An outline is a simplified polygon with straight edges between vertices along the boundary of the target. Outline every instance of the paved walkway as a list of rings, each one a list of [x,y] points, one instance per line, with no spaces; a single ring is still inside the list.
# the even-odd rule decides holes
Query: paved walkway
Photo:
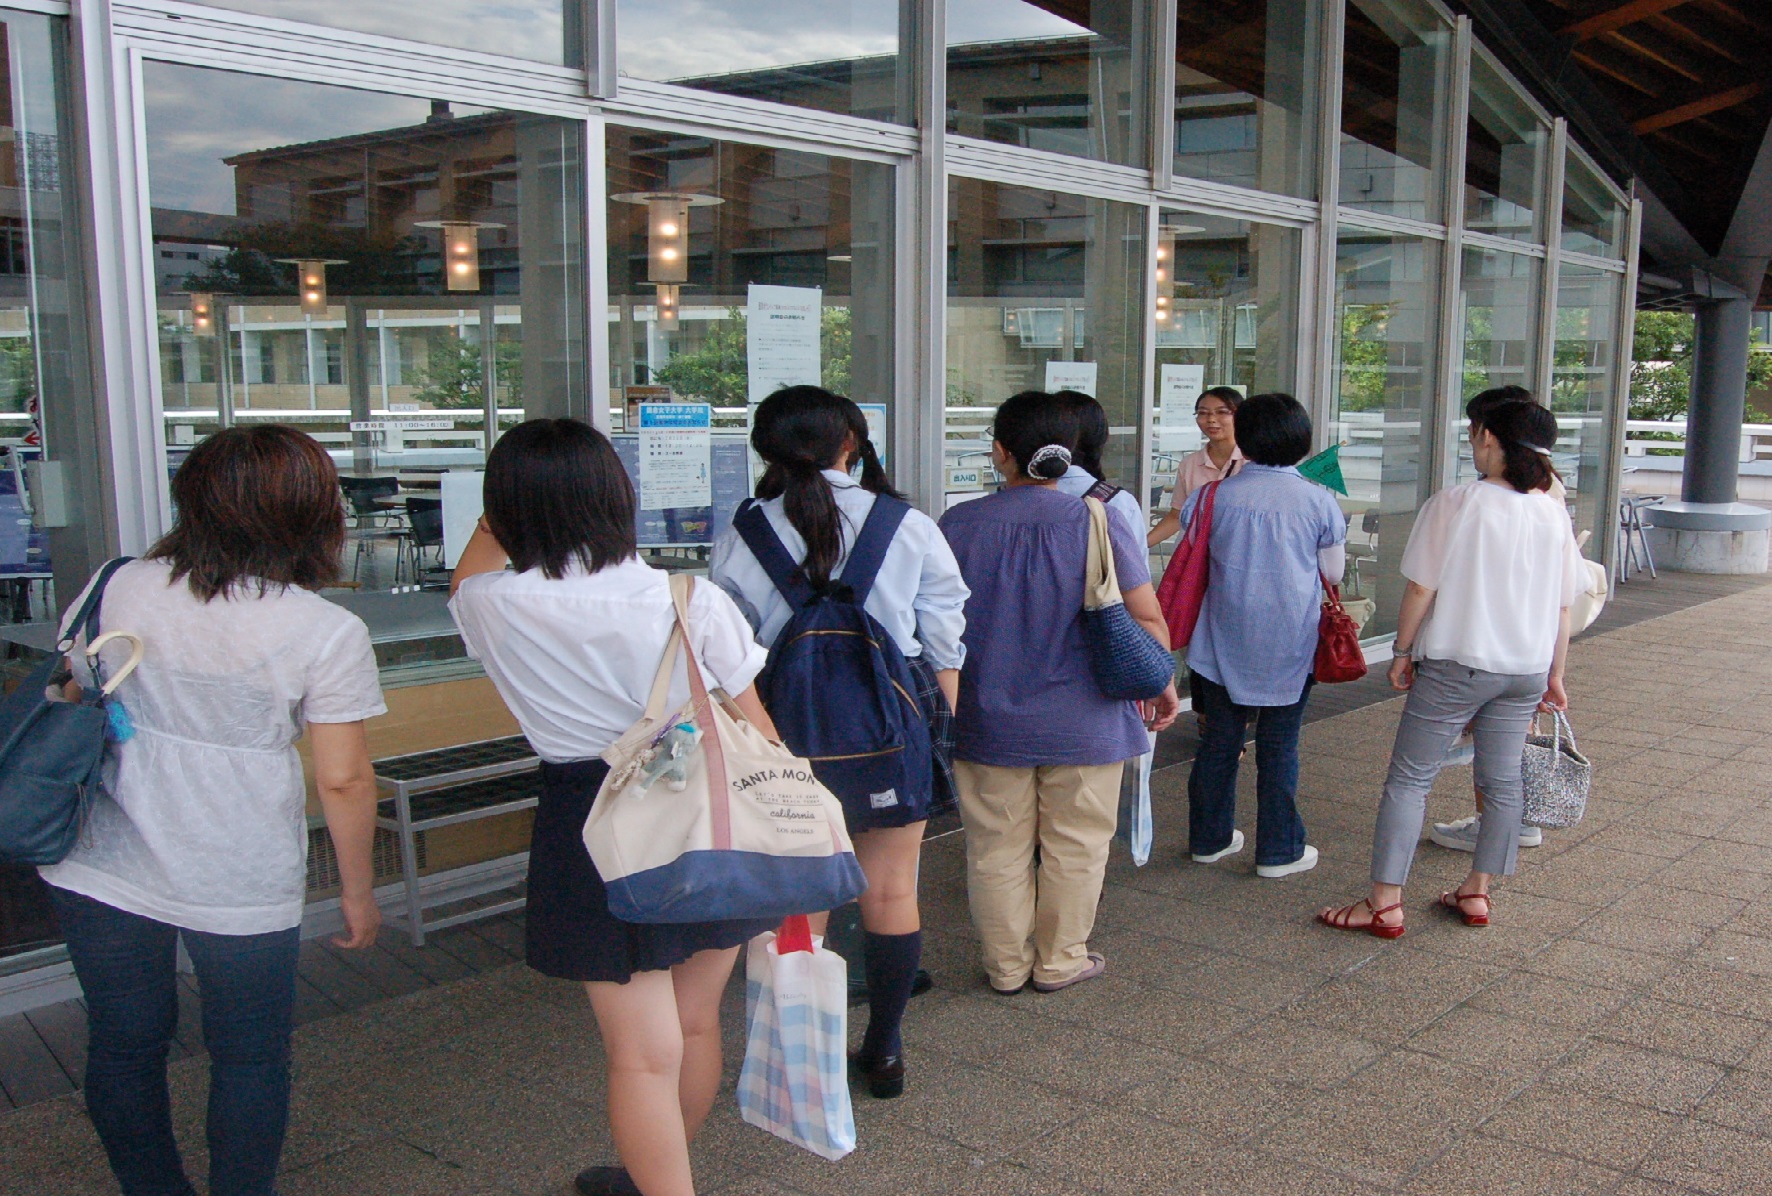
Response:
[[[910,1015],[911,1091],[899,1102],[857,1101],[861,1149],[834,1165],[742,1125],[726,1095],[696,1151],[702,1191],[736,1196],[944,1193],[1068,1196],[1092,1192],[1241,1194],[1614,1193],[1620,1196],[1772,1192],[1772,918],[1757,901],[1772,889],[1772,588],[1758,588],[1578,642],[1570,675],[1579,732],[1601,775],[1588,820],[1524,856],[1520,875],[1500,891],[1496,927],[1471,932],[1425,908],[1468,860],[1426,845],[1409,898],[1410,933],[1395,944],[1315,928],[1309,911],[1362,893],[1372,812],[1398,709],[1394,701],[1319,721],[1306,729],[1302,807],[1325,862],[1313,873],[1273,883],[1254,878],[1246,857],[1208,868],[1179,863],[1185,769],[1160,773],[1157,858],[1142,871],[1115,859],[1095,941],[1111,961],[1105,978],[1058,995],[1000,998],[980,989],[965,908],[959,837],[931,843],[924,868],[930,966],[940,985]],[[283,1186],[286,1196],[499,1193],[556,1196],[576,1166],[607,1157],[598,1049],[581,994],[511,966],[306,1025],[298,1033],[296,1102]],[[114,1191],[76,1093],[0,1115],[0,1192],[79,1194]],[[175,1112],[195,1170],[202,1172],[203,1062],[174,1064]],[[1430,812],[1441,818],[1465,811],[1469,771],[1444,776]],[[727,1029],[736,1048],[738,990]]]

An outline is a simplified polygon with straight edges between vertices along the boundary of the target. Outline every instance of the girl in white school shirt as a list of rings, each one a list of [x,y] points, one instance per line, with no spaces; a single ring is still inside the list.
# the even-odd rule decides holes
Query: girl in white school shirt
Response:
[[[896,1097],[904,1090],[904,1059],[899,1029],[922,953],[917,881],[921,839],[928,815],[955,800],[950,760],[952,707],[957,699],[967,589],[952,551],[932,519],[912,509],[898,526],[862,607],[887,629],[910,664],[931,734],[934,793],[928,806],[904,800],[882,808],[844,794],[845,817],[869,885],[860,902],[870,1009],[868,1028],[852,1065],[878,1099]],[[768,525],[815,591],[840,580],[858,535],[877,501],[897,499],[869,438],[865,416],[852,401],[812,385],[780,389],[757,407],[751,445],[769,467],[757,489]],[[736,528],[723,533],[713,548],[709,577],[739,601],[764,645],[773,647],[793,612]]]
[[[667,575],[637,559],[634,492],[609,440],[578,420],[537,419],[506,432],[488,456],[484,485],[485,514],[453,574],[451,607],[469,654],[480,660],[541,760],[542,791],[532,833],[526,926],[526,962],[543,974],[585,983],[608,1058],[608,1114],[622,1167],[592,1167],[579,1175],[576,1188],[586,1196],[640,1192],[648,1196],[693,1196],[688,1145],[712,1107],[722,1073],[719,1002],[740,945],[776,924],[771,920],[645,925],[617,921],[609,911],[604,886],[582,843],[582,827],[608,767],[599,756],[639,718],[675,619]],[[772,739],[776,733],[751,684],[767,658],[732,601],[715,586],[702,584],[692,591],[690,645],[711,683],[729,692],[750,721]],[[669,699],[671,710],[688,701],[686,670],[680,661]]]
[[[1535,710],[1567,708],[1563,674],[1570,629],[1569,608],[1587,579],[1566,510],[1546,494],[1554,477],[1549,461],[1558,426],[1550,411],[1529,401],[1506,401],[1474,414],[1471,442],[1481,480],[1447,488],[1422,506],[1401,561],[1406,582],[1389,680],[1409,695],[1399,723],[1375,828],[1369,896],[1348,906],[1320,911],[1317,919],[1333,928],[1393,938],[1403,935],[1402,891],[1420,838],[1427,795],[1453,743],[1467,725],[1474,729],[1474,772],[1486,802],[1469,874],[1460,886],[1441,895],[1436,905],[1471,926],[1489,925],[1493,877],[1514,872],[1522,810],[1521,760],[1530,722]]]

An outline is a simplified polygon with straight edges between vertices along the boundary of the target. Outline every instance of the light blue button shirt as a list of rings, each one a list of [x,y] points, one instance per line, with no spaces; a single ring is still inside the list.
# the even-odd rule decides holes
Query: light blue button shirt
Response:
[[[1128,490],[1120,489],[1105,504],[1109,510],[1116,513],[1124,521],[1126,528],[1142,541],[1149,529],[1148,522],[1136,497]],[[1056,487],[1060,492],[1082,498],[1099,480],[1082,467],[1073,464],[1056,482]]]
[[[1295,468],[1250,464],[1220,484],[1215,501],[1210,541],[1210,575],[1204,603],[1188,652],[1188,667],[1228,689],[1232,701],[1241,706],[1290,706],[1298,701],[1314,661],[1321,604],[1318,551],[1345,541],[1346,519],[1329,491],[1303,478]],[[1190,496],[1183,510],[1183,520],[1190,520],[1204,490]]]
[[[906,658],[927,654],[928,663],[937,670],[960,668],[964,661],[964,607],[970,591],[962,579],[954,554],[933,520],[918,510],[907,512],[892,541],[864,607],[891,635]],[[735,528],[730,528],[713,544],[709,577],[736,600],[755,630],[760,644],[771,648],[793,612]],[[832,575],[840,578],[857,535],[876,498],[844,472],[826,469],[821,475],[830,483],[842,520],[843,555]],[[797,562],[805,558],[805,542],[788,520],[780,497],[759,504],[789,555]]]

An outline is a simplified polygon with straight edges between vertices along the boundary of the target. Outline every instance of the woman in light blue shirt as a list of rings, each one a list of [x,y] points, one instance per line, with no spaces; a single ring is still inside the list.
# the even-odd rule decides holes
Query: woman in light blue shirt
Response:
[[[869,887],[860,899],[870,1011],[868,1028],[853,1063],[877,1098],[900,1095],[905,1074],[899,1026],[916,977],[921,948],[917,879],[922,833],[929,813],[952,801],[951,722],[965,650],[961,641],[968,590],[951,549],[930,517],[913,509],[903,515],[862,605],[888,632],[910,665],[931,730],[934,801],[891,795],[839,795]],[[777,540],[815,592],[840,584],[858,535],[877,501],[897,499],[869,438],[865,416],[854,403],[815,386],[780,389],[757,407],[751,445],[769,467],[758,487],[761,510]],[[710,565],[710,578],[735,599],[755,627],[759,643],[773,649],[794,612],[736,527],[716,541]],[[849,471],[860,466],[859,482]]]
[[[1211,863],[1241,851],[1246,838],[1234,825],[1237,772],[1248,722],[1255,721],[1258,804],[1256,873],[1270,879],[1308,870],[1318,861],[1296,807],[1299,737],[1317,643],[1323,579],[1338,584],[1344,569],[1345,518],[1328,490],[1304,479],[1295,467],[1310,450],[1311,423],[1304,409],[1289,395],[1274,393],[1250,397],[1235,414],[1237,443],[1247,462],[1240,472],[1218,484],[1209,544],[1210,576],[1200,617],[1189,646],[1188,665],[1200,678],[1205,715],[1203,737],[1190,774],[1190,851],[1195,862]],[[1184,521],[1192,518],[1204,490],[1191,495],[1183,511]]]
[[[1098,400],[1084,393],[1073,391],[1059,391],[1053,396],[1064,402],[1078,419],[1078,437],[1072,463],[1057,481],[1056,487],[1060,492],[1077,497],[1092,496],[1103,502],[1109,511],[1118,514],[1129,531],[1142,538],[1147,529],[1143,509],[1134,493],[1109,482],[1100,458],[1110,438],[1110,427],[1106,412]]]

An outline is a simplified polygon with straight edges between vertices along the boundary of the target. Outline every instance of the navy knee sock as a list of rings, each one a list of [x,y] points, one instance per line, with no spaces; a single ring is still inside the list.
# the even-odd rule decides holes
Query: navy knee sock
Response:
[[[864,934],[864,958],[869,998],[869,1020],[860,1051],[860,1058],[871,1061],[903,1053],[899,1026],[910,998],[920,960],[922,937],[921,930],[901,935]]]

